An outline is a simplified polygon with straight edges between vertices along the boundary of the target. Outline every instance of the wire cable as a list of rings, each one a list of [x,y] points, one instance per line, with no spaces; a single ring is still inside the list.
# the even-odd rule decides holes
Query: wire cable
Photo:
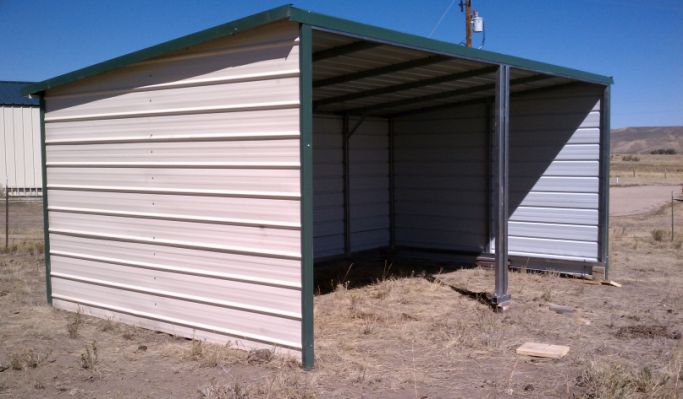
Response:
[[[430,38],[431,38],[437,29],[438,29],[442,22],[445,17],[451,9],[455,4],[457,0],[452,0],[452,1],[448,6],[439,19],[428,36]]]

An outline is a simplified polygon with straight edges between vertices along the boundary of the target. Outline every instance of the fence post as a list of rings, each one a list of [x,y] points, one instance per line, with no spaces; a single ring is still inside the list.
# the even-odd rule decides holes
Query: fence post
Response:
[[[8,181],[6,179],[5,192],[5,250],[7,251],[9,247],[9,190],[7,185]]]
[[[674,239],[674,193],[672,189],[671,194],[671,240],[673,243]]]

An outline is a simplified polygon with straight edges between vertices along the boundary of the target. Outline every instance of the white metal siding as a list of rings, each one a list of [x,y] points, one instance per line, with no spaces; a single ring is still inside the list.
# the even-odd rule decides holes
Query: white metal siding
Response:
[[[396,244],[400,245],[453,250],[484,251],[488,237],[488,141],[486,110],[484,105],[472,105],[447,110],[399,118],[395,122],[395,174]]]
[[[249,347],[277,345],[288,350],[301,350],[301,277],[298,24],[279,23],[126,67],[46,93],[46,140],[53,298],[55,306],[182,335],[218,341],[237,341]]]
[[[342,117],[315,114],[313,128],[314,200],[314,256],[318,258],[338,255],[344,253],[344,214],[343,173],[343,147]]]
[[[598,257],[598,198],[600,142],[599,135],[600,123],[600,90],[582,87],[552,91],[527,97],[513,98],[511,102],[510,119],[510,172],[511,212],[509,228],[509,252],[514,255],[572,260],[596,261]]]
[[[388,123],[385,119],[367,118],[351,136],[349,144],[350,208],[351,252],[389,246],[389,176],[388,153]],[[343,134],[342,129],[342,118],[338,116],[316,115],[314,121],[314,172],[315,210],[314,245],[316,257],[325,257],[343,254],[344,250]],[[349,128],[356,126],[358,120],[350,117]]]
[[[42,188],[42,177],[40,135],[40,112],[38,107],[0,106],[0,150],[1,154],[0,161],[0,186],[9,188],[10,195],[25,196],[40,195]]]
[[[352,252],[384,247],[389,246],[389,183],[388,124],[387,119],[367,118],[352,135],[349,142],[350,178],[350,228],[351,232],[350,245]],[[350,118],[349,124],[352,129],[357,123],[356,118]]]

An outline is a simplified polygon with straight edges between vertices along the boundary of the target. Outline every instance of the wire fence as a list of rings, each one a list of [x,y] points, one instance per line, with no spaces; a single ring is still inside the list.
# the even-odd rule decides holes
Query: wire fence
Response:
[[[42,198],[38,197],[21,198],[9,196],[1,189],[2,198],[0,200],[0,249],[7,251],[18,245],[29,242],[39,242],[43,241],[43,227]]]

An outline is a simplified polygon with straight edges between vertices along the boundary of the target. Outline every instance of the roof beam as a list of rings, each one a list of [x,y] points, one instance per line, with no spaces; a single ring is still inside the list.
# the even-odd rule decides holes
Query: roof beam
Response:
[[[467,71],[439,76],[427,79],[420,80],[384,87],[333,97],[323,99],[314,101],[314,108],[330,104],[354,100],[361,98],[375,96],[427,86],[470,78],[489,74],[497,71],[498,66],[492,66],[473,70]]]
[[[399,112],[387,116],[390,117],[398,117],[413,114],[433,111],[450,108],[458,106],[462,106],[474,104],[490,103],[494,101],[495,96],[492,95],[479,98],[442,104],[434,105],[418,109]],[[553,90],[574,87],[587,84],[583,82],[568,82],[554,85],[514,92],[509,93],[511,98],[516,98],[534,94],[541,93]],[[555,77],[546,75],[536,75],[539,76],[545,76],[549,79]],[[514,84],[515,80],[511,80],[511,86]]]
[[[351,109],[344,111],[350,114],[367,113],[378,110],[389,108],[415,104],[426,101],[430,101],[443,99],[476,93],[495,89],[495,83],[488,83],[486,84],[460,89],[446,91],[417,97],[409,98],[387,102]],[[544,75],[533,75],[533,76],[515,79],[510,81],[510,86],[524,84],[546,79],[552,78],[552,76]]]
[[[318,80],[313,82],[313,87],[316,88],[332,85],[344,83],[351,81],[377,76],[383,75],[400,71],[429,65],[445,61],[449,59],[449,57],[438,55],[435,55],[411,60],[401,63],[388,65],[338,76]]]
[[[322,50],[313,53],[313,62],[323,61],[324,60],[349,54],[360,51],[371,49],[381,45],[380,43],[365,41],[358,41],[347,44]]]

